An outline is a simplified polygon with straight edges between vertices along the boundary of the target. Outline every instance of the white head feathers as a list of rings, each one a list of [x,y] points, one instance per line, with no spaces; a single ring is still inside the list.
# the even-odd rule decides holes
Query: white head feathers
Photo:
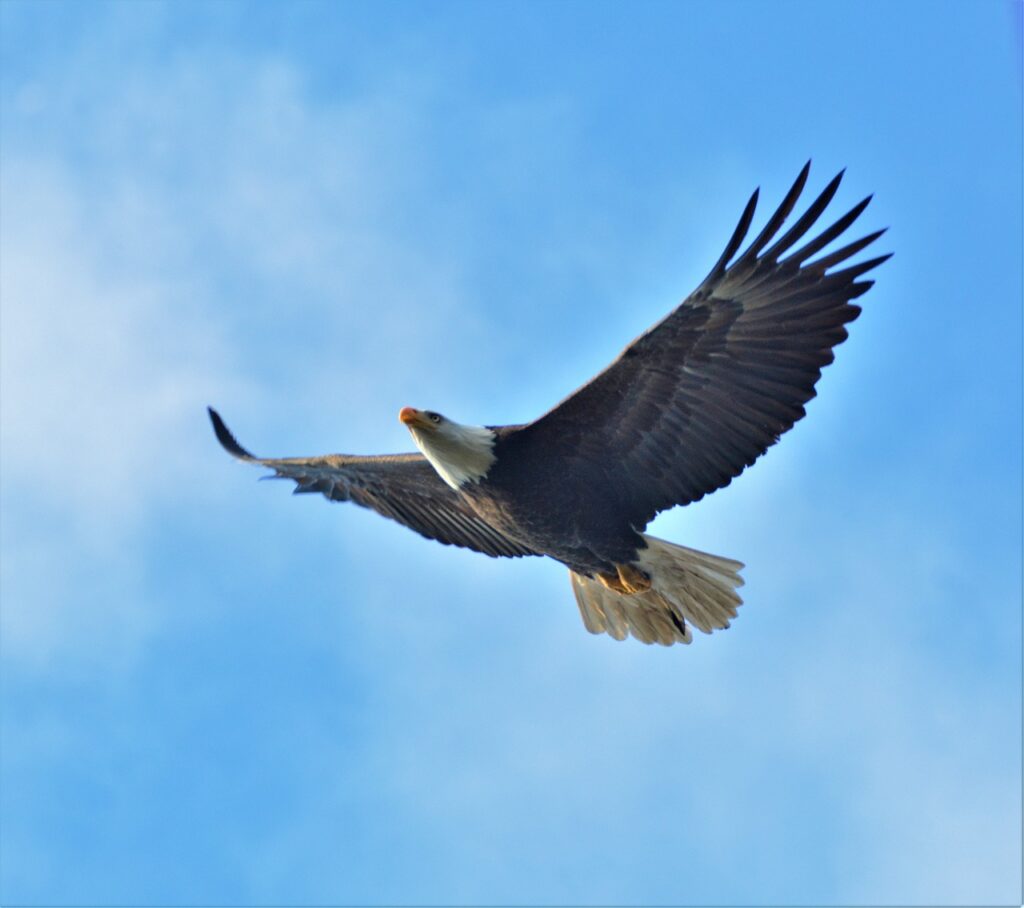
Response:
[[[444,417],[434,420],[439,414],[429,413],[427,423],[420,420],[404,420],[417,446],[445,482],[455,490],[468,483],[478,483],[485,477],[496,459],[493,450],[496,438],[494,431],[485,427],[459,424]]]

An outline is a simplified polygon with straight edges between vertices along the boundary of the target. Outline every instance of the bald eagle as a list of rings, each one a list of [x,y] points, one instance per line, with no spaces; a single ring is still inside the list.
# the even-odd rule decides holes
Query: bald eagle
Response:
[[[889,257],[884,255],[834,270],[883,235],[881,229],[820,257],[813,258],[846,231],[867,207],[870,195],[813,238],[804,240],[836,193],[844,172],[840,172],[783,235],[778,235],[808,180],[809,162],[759,235],[737,256],[754,216],[759,191],[753,193],[726,248],[702,284],[668,315],[629,344],[611,365],[532,423],[508,426],[464,426],[434,411],[405,407],[398,414],[421,453],[375,456],[332,455],[268,459],[255,457],[238,443],[214,409],[208,409],[218,441],[235,458],[267,467],[297,483],[294,493],[321,493],[330,500],[356,502],[442,543],[468,548],[495,557],[544,555],[566,565],[586,630],[663,645],[692,642],[691,626],[705,633],[728,627],[739,606],[740,562],[660,540],[642,532],[659,511],[694,502],[731,482],[803,416],[821,373],[861,309],[852,303],[873,285],[862,277]]]

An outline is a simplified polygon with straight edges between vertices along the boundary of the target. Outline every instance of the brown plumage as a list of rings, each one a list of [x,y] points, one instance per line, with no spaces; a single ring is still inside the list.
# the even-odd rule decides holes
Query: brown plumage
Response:
[[[873,285],[862,277],[890,256],[885,255],[835,270],[882,235],[878,230],[817,259],[813,258],[847,230],[868,205],[868,197],[811,240],[803,240],[834,196],[843,174],[838,174],[785,233],[777,237],[807,182],[809,163],[756,239],[737,256],[753,218],[758,192],[753,193],[724,252],[702,284],[666,317],[627,346],[610,366],[531,424],[520,426],[464,427],[435,413],[405,408],[400,415],[423,454],[371,457],[345,456],[260,460],[239,446],[214,411],[210,411],[220,443],[236,457],[262,464],[299,483],[296,492],[321,492],[333,500],[354,500],[431,538],[494,555],[547,555],[567,565],[586,627],[621,639],[628,633],[646,642],[690,642],[689,623],[707,632],[727,625],[739,606],[740,563],[653,539],[642,531],[659,511],[695,501],[728,484],[801,418],[824,366],[833,361],[833,348],[847,337],[846,326],[860,313],[853,301]]]

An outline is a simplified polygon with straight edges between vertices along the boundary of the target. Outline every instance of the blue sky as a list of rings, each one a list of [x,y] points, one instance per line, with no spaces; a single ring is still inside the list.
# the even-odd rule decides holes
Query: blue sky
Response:
[[[1019,903],[1021,896],[1021,56],[1019,8],[1007,3],[285,4],[5,3],[2,15],[0,218],[2,549],[0,901],[6,904]],[[372,514],[262,483],[216,448],[203,407],[216,404],[244,444],[264,455],[409,450],[398,408],[428,406],[467,423],[527,421],[591,375],[698,283],[715,260],[755,185],[773,206],[810,156],[812,191],[848,166],[836,213],[873,191],[863,230],[887,226],[888,262],[803,422],[727,491],[657,519],[657,535],[746,561],[745,604],[731,631],[667,650],[585,633],[563,568],[549,561],[497,561],[430,543]]]

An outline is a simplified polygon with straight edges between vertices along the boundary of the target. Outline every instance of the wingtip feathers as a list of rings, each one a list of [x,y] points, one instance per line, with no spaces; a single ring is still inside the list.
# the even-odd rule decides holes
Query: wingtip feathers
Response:
[[[215,409],[208,405],[207,410],[217,439],[223,448],[234,457],[244,460],[256,460],[257,458],[239,444]]]

